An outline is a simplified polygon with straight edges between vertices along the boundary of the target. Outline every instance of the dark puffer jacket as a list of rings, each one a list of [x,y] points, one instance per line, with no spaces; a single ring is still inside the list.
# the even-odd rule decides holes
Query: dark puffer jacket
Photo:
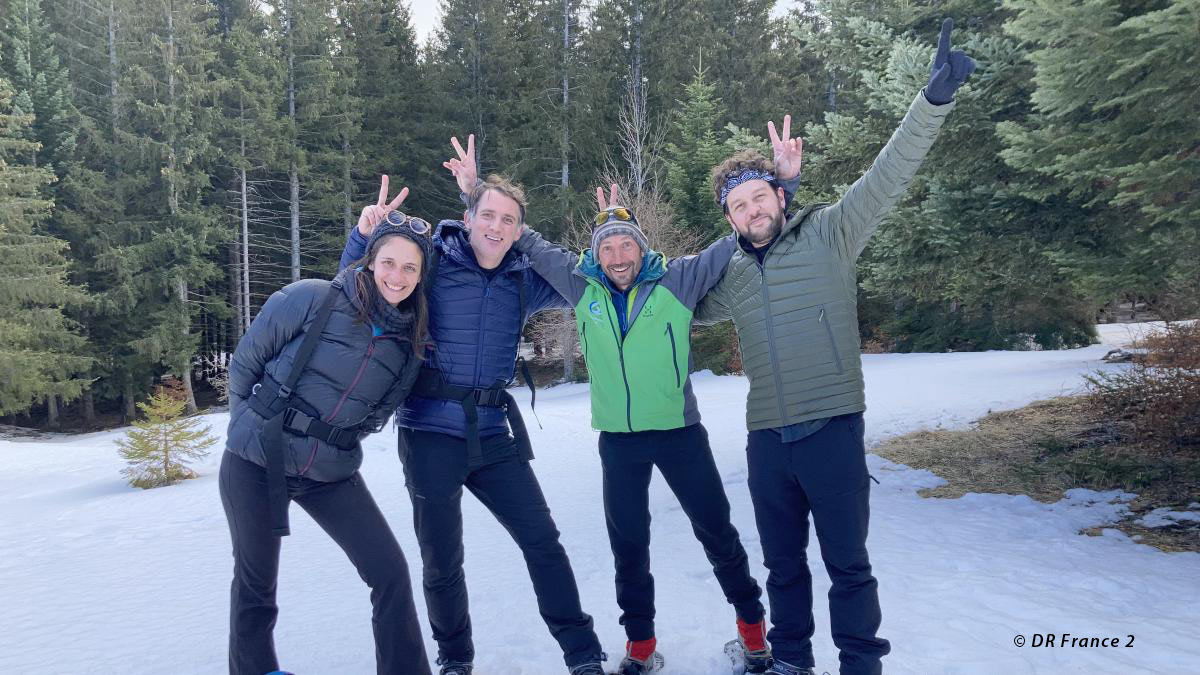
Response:
[[[478,388],[487,388],[512,380],[520,333],[528,317],[544,309],[568,307],[567,302],[530,268],[527,257],[511,249],[496,270],[486,271],[477,264],[463,222],[446,220],[438,224],[433,243],[440,254],[436,278],[428,290],[432,345],[426,356],[426,364],[438,368],[448,384]],[[404,427],[465,437],[465,414],[459,402],[411,396],[397,412],[397,423]],[[480,406],[478,426],[481,437],[508,432],[508,427],[503,409]],[[362,257],[368,240],[353,227],[342,256],[342,267]],[[525,285],[525,312],[519,312],[521,284]]]
[[[294,394],[303,402],[320,413],[322,420],[339,427],[381,427],[411,388],[420,366],[407,333],[374,335],[373,326],[357,322],[358,302],[354,292],[357,268],[340,273],[343,285],[322,335],[296,385]],[[261,436],[264,419],[245,402],[254,387],[267,373],[278,382],[285,381],[308,326],[314,321],[332,282],[312,279],[291,283],[270,297],[236,348],[229,369],[230,420],[226,449],[265,468],[266,462]],[[348,478],[362,465],[361,445],[345,451],[316,439],[284,432],[286,474],[328,482]]]

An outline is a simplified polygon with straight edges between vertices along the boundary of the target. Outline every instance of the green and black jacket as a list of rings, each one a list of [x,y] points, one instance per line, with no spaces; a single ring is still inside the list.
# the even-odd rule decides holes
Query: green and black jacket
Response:
[[[534,270],[574,306],[579,337],[589,373],[593,428],[603,431],[620,432],[675,429],[700,422],[700,416],[690,382],[690,329],[696,304],[719,281],[737,246],[732,235],[722,238],[698,254],[669,260],[661,252],[651,251],[644,256],[641,272],[626,294],[627,318],[623,336],[612,289],[589,249],[577,255],[546,241],[534,231],[527,228],[513,247],[527,255]]]

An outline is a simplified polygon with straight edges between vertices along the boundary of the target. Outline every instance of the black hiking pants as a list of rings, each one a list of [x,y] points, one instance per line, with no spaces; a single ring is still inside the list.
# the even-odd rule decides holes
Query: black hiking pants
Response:
[[[603,469],[603,497],[609,537],[615,561],[617,602],[623,612],[620,619],[629,640],[644,640],[654,636],[654,581],[650,569],[650,535],[649,486],[653,467],[657,468],[678,500],[707,556],[727,601],[734,606],[737,616],[748,623],[757,623],[764,615],[760,588],[750,573],[746,553],[730,518],[730,506],[703,426],[699,423],[682,428],[624,433],[600,432],[599,446]]]
[[[423,560],[423,587],[434,639],[439,643],[439,661],[473,662],[474,651],[464,570],[463,524],[461,502],[464,486],[489,510],[517,543],[524,557],[541,616],[563,652],[567,667],[599,659],[602,651],[590,617],[582,609],[575,577],[536,477],[528,462],[521,459],[514,441],[507,434],[482,438],[482,459],[471,464],[465,439],[439,433],[401,428],[398,447],[413,508],[414,525]]]
[[[428,675],[430,671],[414,603],[406,560],[385,518],[379,510],[358,472],[350,478],[334,482],[321,482],[299,477],[287,477],[289,498],[299,504],[344,551],[370,589],[372,624],[376,647],[377,673],[392,675]],[[223,455],[219,476],[219,490],[233,541],[234,575],[231,587],[229,669],[233,675],[260,675],[279,669],[272,635],[278,613],[276,594],[281,538],[272,534],[265,469],[228,451]]]
[[[862,412],[833,417],[822,429],[803,439],[785,443],[777,430],[756,430],[748,433],[748,482],[768,574],[766,585],[769,600],[772,626],[767,636],[775,658],[800,667],[815,666],[811,641],[815,631],[812,585],[806,550],[809,538],[809,514],[813,519],[823,562],[832,583],[828,598],[832,639],[838,648],[842,675],[881,674],[881,657],[890,652],[889,642],[876,636],[881,623],[881,608],[866,546],[869,516],[869,479],[865,460]]]

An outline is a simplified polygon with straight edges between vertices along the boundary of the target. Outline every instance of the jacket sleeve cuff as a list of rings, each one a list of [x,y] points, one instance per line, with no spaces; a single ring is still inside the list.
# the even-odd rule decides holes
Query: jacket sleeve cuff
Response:
[[[801,182],[802,174],[799,174],[793,178],[786,180],[778,180],[778,186],[784,190],[786,202],[785,209],[789,207],[798,189]]]
[[[947,103],[939,105],[930,102],[926,97],[924,88],[923,87],[914,100],[910,108],[910,113],[916,113],[924,119],[939,119],[946,116],[955,106],[956,101],[952,100]]]

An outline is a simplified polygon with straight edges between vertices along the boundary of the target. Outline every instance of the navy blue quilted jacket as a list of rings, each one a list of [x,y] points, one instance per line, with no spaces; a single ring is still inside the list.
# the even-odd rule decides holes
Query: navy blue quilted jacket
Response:
[[[507,382],[513,377],[519,337],[525,322],[532,314],[545,309],[569,307],[567,302],[531,269],[526,256],[510,250],[497,269],[488,273],[479,266],[470,247],[462,221],[443,220],[434,233],[434,244],[440,254],[436,278],[427,292],[430,313],[429,328],[433,343],[426,355],[425,365],[438,368],[448,384],[486,389]],[[461,403],[410,396],[396,412],[397,423],[404,427],[465,437],[465,416]],[[479,407],[478,426],[481,437],[509,432],[506,418],[501,408]],[[364,256],[367,239],[352,227],[341,260],[342,268]],[[525,285],[525,312],[520,314],[519,283]]]

